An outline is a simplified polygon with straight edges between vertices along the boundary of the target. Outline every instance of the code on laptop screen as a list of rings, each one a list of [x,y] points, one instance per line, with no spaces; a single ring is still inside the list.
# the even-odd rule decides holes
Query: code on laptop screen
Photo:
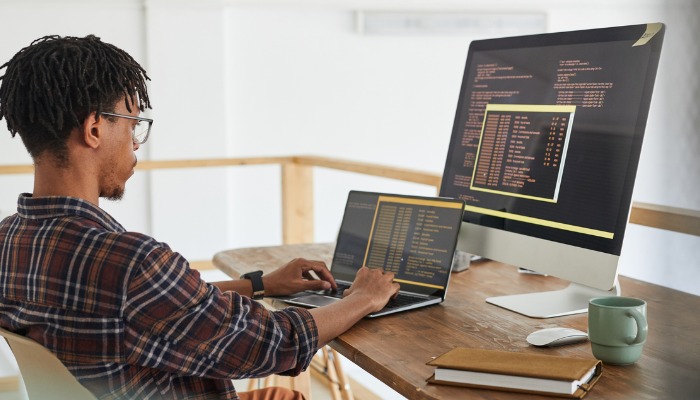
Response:
[[[352,191],[349,196],[335,251],[332,267],[335,278],[352,281],[358,269],[364,265],[370,268],[378,268],[395,273],[395,281],[401,284],[402,288],[429,295],[446,289],[458,235],[462,220],[463,202],[458,200],[393,195]]]

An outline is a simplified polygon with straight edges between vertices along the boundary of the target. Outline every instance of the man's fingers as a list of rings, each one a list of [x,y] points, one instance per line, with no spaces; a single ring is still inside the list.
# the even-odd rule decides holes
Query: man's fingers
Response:
[[[305,282],[305,290],[327,290],[332,288],[331,283],[323,280],[309,280]]]
[[[398,296],[400,288],[400,285],[394,281],[393,286],[395,290],[395,291],[391,298],[394,299]]]
[[[303,272],[307,274],[312,270],[317,275],[321,282],[328,282],[331,288],[336,289],[337,285],[332,275],[326,266],[325,262],[319,261],[311,261],[307,260],[306,267],[309,267]]]
[[[318,279],[317,276],[312,275],[309,271],[305,271],[303,272],[302,273],[302,277],[308,280],[317,279]]]

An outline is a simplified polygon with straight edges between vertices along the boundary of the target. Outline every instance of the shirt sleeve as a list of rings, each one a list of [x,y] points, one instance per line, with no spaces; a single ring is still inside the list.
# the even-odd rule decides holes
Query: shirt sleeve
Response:
[[[231,291],[224,292],[200,279],[198,272],[190,269],[187,261],[180,255],[162,245],[149,253],[132,275],[127,286],[127,297],[124,310],[125,330],[125,352],[128,363],[169,371],[173,373],[217,379],[241,379],[265,376],[272,374],[297,375],[307,368],[317,350],[318,336],[316,324],[308,311],[298,308],[289,308],[275,312],[270,311],[254,300]]]

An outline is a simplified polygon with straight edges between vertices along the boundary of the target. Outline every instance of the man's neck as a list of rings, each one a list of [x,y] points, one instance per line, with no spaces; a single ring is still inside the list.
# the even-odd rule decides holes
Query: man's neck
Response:
[[[78,168],[70,165],[66,167],[60,167],[49,160],[38,160],[35,164],[33,197],[56,196],[69,196],[83,199],[99,206],[99,192],[92,176],[81,172]]]

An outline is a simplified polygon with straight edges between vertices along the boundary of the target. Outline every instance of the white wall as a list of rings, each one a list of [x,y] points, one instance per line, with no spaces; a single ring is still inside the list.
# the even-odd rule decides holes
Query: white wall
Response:
[[[233,109],[237,111],[230,130],[233,137],[231,153],[238,156],[274,154],[312,153],[412,168],[441,173],[449,139],[468,43],[476,37],[434,36],[361,36],[354,31],[353,7],[288,7],[250,6],[229,8],[231,32],[230,51],[235,59],[231,66]],[[700,16],[700,9],[694,3],[679,1],[588,1],[572,6],[572,2],[532,1],[526,6],[519,2],[494,1],[473,8],[474,2],[440,2],[457,11],[475,9],[480,12],[518,9],[525,12],[546,12],[549,32],[659,21],[667,23],[668,27],[634,198],[638,201],[700,209],[700,193],[695,184],[700,171],[698,134],[694,127],[700,122],[696,107],[699,82],[691,70],[700,56],[694,42],[699,33],[693,15]],[[700,238],[634,225],[630,225],[621,260],[620,273],[700,294]],[[316,175],[316,237],[318,241],[332,241],[336,232],[347,189],[360,188],[430,194],[432,190],[418,185],[404,186],[380,180],[352,179],[340,172],[324,171]],[[678,85],[678,76],[689,77],[688,81]],[[375,8],[384,9],[389,2],[381,2]],[[437,5],[424,11],[444,9]],[[423,9],[428,2],[419,2]]]
[[[18,51],[36,39],[47,35],[82,36],[93,34],[127,51],[139,62],[144,63],[145,51],[142,4],[137,1],[108,2],[102,1],[59,1],[41,0],[21,1],[1,0],[0,5],[0,15],[4,21],[0,24],[0,65],[4,64]],[[148,231],[150,226],[148,208],[148,174],[137,174],[127,187],[127,196],[119,203],[103,201],[101,205],[127,227],[133,230]],[[0,217],[16,212],[17,195],[21,192],[32,192],[33,180],[31,175],[18,175],[14,176],[0,176]],[[0,163],[4,165],[11,164],[31,164],[31,159],[27,154],[18,135],[12,140],[3,120],[0,124]],[[144,158],[143,152],[138,156]],[[0,73],[5,74],[4,68]]]
[[[193,159],[226,157],[229,138],[227,134],[227,114],[230,109],[226,103],[225,90],[227,75],[225,23],[223,9],[219,2],[205,1],[173,6],[167,1],[147,1],[146,17],[147,68],[152,78],[149,94],[154,103],[152,142],[148,144],[153,159]],[[226,221],[230,209],[228,191],[226,185],[227,173],[224,169],[159,170],[152,173],[152,235],[193,259],[210,259],[215,252],[228,247]]]
[[[442,173],[468,45],[478,34],[438,36],[360,35],[355,30],[355,10],[506,12],[544,13],[547,32],[659,21],[667,23],[667,32],[634,196],[635,200],[700,210],[700,193],[695,182],[700,174],[697,98],[700,84],[692,68],[700,58],[695,40],[699,35],[700,6],[691,0],[637,0],[565,2],[551,0],[434,1],[165,1],[42,1],[0,0],[0,13],[14,16],[0,25],[0,63],[35,38],[50,33],[81,35],[91,32],[130,51],[149,70],[155,122],[150,142],[142,148],[140,158],[157,159],[316,154]],[[127,197],[119,204],[102,203],[129,229],[147,231],[192,259],[204,259],[225,248],[280,244],[279,168],[268,166],[253,166],[231,170],[209,170],[140,172],[128,186]],[[621,273],[700,295],[700,238],[630,224],[621,261]],[[381,190],[402,193],[435,194],[431,187],[320,169],[315,174],[316,241],[334,241],[348,189]],[[17,192],[32,190],[30,177],[0,177],[0,210],[13,209]],[[19,140],[0,134],[0,164],[29,163]]]

